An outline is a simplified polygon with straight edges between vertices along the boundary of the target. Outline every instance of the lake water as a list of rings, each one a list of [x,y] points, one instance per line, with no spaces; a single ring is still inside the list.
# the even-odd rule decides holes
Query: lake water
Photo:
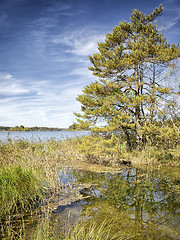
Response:
[[[63,177],[65,173],[68,177],[65,183],[72,184],[74,180],[80,183],[87,183],[91,186],[81,191],[81,195],[90,197],[83,200],[78,201],[67,206],[61,206],[54,211],[52,215],[52,222],[56,223],[53,227],[57,228],[63,224],[66,226],[75,222],[82,218],[85,222],[96,223],[99,227],[105,219],[112,222],[112,227],[115,232],[121,231],[128,236],[137,235],[129,239],[157,239],[161,240],[180,239],[180,174],[179,169],[174,168],[170,168],[165,173],[162,168],[159,172],[159,170],[144,169],[144,170],[135,168],[124,168],[118,173],[97,173],[84,170],[74,170],[70,169],[65,171],[60,171],[58,176]]]
[[[180,168],[172,167],[147,168],[123,167],[119,172],[98,172],[79,169],[74,169],[70,167],[60,166],[58,173],[58,177],[61,187],[54,202],[52,201],[50,206],[52,210],[48,216],[50,228],[60,236],[66,229],[66,231],[79,221],[92,225],[101,226],[104,221],[109,221],[110,225],[109,229],[114,233],[120,233],[120,237],[114,238],[124,240],[128,239],[141,240],[180,240]],[[77,131],[72,132],[68,131],[60,131],[56,132],[51,131],[49,132],[0,132],[0,141],[7,141],[8,139],[17,140],[24,139],[34,141],[46,141],[49,139],[59,140],[87,135],[91,132]],[[26,240],[32,240],[34,235],[42,228],[47,227],[43,225],[44,217],[43,213],[38,220],[36,216],[28,217],[25,227],[26,231]]]
[[[119,239],[124,240],[128,239],[141,240],[180,240],[180,173],[179,168],[170,168],[153,170],[149,168],[141,169],[132,167],[130,168],[124,168],[118,173],[108,172],[100,173],[84,170],[74,170],[71,168],[63,168],[59,170],[59,176],[61,183],[67,185],[62,192],[64,198],[68,198],[72,193],[76,184],[81,186],[80,193],[85,198],[77,201],[72,200],[63,205],[59,202],[48,218],[50,222],[50,227],[60,236],[64,229],[66,230],[79,221],[85,222],[87,224],[94,224],[99,227],[105,221],[109,221],[111,227],[112,233],[119,233],[120,236],[112,239]],[[42,225],[41,221],[33,226],[28,225],[27,229],[28,234],[26,239],[32,239],[32,236]],[[84,184],[88,184],[88,187],[82,187]],[[61,193],[58,198],[61,199]]]
[[[0,131],[0,141],[5,142],[9,139],[16,141],[19,140],[39,141],[43,141],[43,142],[51,139],[58,140],[62,140],[67,138],[71,138],[89,135],[90,133],[90,131],[26,131],[28,132],[20,131]]]

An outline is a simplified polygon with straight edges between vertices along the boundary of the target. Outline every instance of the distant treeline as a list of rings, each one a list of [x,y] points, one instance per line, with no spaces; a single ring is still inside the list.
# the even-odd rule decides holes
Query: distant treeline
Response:
[[[0,126],[0,131],[57,131],[68,130],[66,129],[61,128],[57,128],[41,127],[36,127],[38,126],[32,127],[24,127],[23,125],[19,125],[21,126],[9,127]]]

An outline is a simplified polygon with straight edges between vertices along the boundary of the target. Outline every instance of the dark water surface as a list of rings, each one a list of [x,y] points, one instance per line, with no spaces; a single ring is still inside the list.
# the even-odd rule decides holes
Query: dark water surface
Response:
[[[104,220],[109,220],[114,232],[123,231],[121,232],[130,238],[121,238],[124,239],[152,239],[167,240],[171,239],[176,240],[180,239],[180,168],[170,168],[155,170],[149,169],[123,168],[120,173],[99,173],[82,170],[74,170],[70,168],[59,169],[59,178],[61,183],[67,185],[66,191],[67,195],[70,194],[67,189],[71,189],[73,184],[88,184],[88,187],[80,189],[80,192],[85,198],[81,200],[70,203],[64,206],[60,205],[51,213],[50,223],[56,231],[61,232],[79,221],[94,223],[100,226]]]

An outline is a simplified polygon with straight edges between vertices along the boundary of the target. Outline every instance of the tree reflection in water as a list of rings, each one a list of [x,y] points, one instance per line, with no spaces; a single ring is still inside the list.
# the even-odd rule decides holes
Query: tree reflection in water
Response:
[[[78,181],[81,182],[92,183],[91,188],[84,190],[83,193],[92,196],[83,207],[82,215],[87,215],[90,217],[88,221],[94,221],[100,224],[104,219],[108,219],[115,224],[113,224],[114,231],[119,231],[123,229],[124,232],[131,233],[136,233],[136,237],[133,239],[180,239],[180,194],[179,181],[175,181],[168,175],[162,175],[155,171],[132,168],[125,168],[119,173],[111,174],[113,173],[96,173],[85,171],[77,171],[74,173]]]

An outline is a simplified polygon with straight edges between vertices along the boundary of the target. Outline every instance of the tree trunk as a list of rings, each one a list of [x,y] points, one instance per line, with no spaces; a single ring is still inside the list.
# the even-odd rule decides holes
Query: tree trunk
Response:
[[[142,145],[142,141],[141,124],[141,117],[140,104],[138,100],[136,99],[139,97],[140,91],[140,87],[138,75],[138,65],[136,65],[135,68],[135,89],[136,97],[135,114],[135,118],[136,134],[136,140],[137,148],[140,149]]]
[[[130,150],[132,150],[132,145],[130,135],[127,129],[125,127],[123,130],[126,136],[127,143]]]
[[[155,96],[154,98],[155,91],[154,93],[155,89],[155,82],[156,74],[155,63],[152,64],[153,72],[153,78],[151,83],[152,93],[151,92],[152,96],[151,95],[152,99],[151,102],[150,117],[150,121],[152,122],[154,117],[155,109]]]

